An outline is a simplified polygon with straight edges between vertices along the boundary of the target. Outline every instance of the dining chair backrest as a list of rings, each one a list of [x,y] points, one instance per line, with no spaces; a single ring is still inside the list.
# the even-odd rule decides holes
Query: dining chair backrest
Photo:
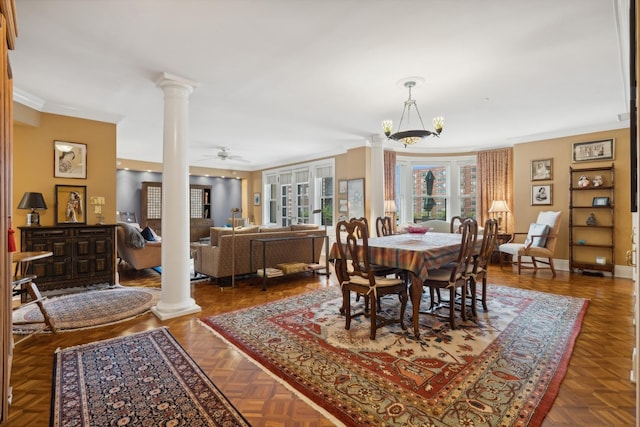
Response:
[[[475,273],[482,269],[486,270],[495,248],[498,231],[498,221],[495,219],[488,219],[484,224],[482,244],[481,243],[481,248],[475,259],[473,271]]]
[[[469,217],[460,224],[461,244],[457,260],[455,264],[455,268],[452,268],[451,275],[449,282],[454,283],[462,277],[466,275],[473,262],[478,230],[477,221]]]
[[[367,237],[369,237],[369,226],[368,219],[365,217],[363,217],[357,218],[354,217],[349,220],[351,221],[360,221],[364,223],[365,225],[365,229]],[[362,238],[362,234],[358,234],[358,238]],[[360,233],[363,231],[359,230],[356,232]]]
[[[369,286],[375,286],[375,278],[369,262],[368,251],[368,238],[367,223],[358,219],[354,219],[350,221],[340,221],[336,227],[336,238],[338,250],[340,258],[343,262],[340,263],[341,272],[337,274],[340,280],[349,280],[350,277],[359,276],[369,281]],[[352,262],[345,262],[348,260]]]
[[[474,219],[460,216],[453,216],[450,222],[450,233],[460,233],[461,231],[460,229],[463,222],[467,219]]]
[[[392,224],[391,222],[391,218],[387,216],[383,217],[378,217],[376,220],[376,231],[378,237],[387,236],[393,234]]]

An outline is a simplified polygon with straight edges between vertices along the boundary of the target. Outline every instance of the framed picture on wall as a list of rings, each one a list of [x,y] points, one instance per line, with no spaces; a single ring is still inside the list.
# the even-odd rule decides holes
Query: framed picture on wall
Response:
[[[551,183],[546,185],[531,185],[531,205],[552,205],[552,187]]]
[[[531,181],[546,180],[552,180],[552,159],[543,159],[541,160],[531,160]]]
[[[68,224],[72,223],[79,224],[86,224],[86,186],[55,185],[56,203],[56,224]]]
[[[259,192],[255,192],[257,193],[254,193],[254,206],[259,206],[261,203],[261,197]]]
[[[347,188],[348,202],[348,210],[350,218],[359,218],[364,217],[364,178],[348,180]]]
[[[613,138],[608,140],[603,140],[590,142],[574,143],[572,148],[573,150],[573,154],[572,158],[573,162],[599,161],[610,160],[614,160],[614,142]]]
[[[348,213],[348,203],[347,199],[340,199],[338,200],[339,204],[339,212],[342,213]]]
[[[347,180],[339,180],[339,186],[338,191],[339,189],[339,194],[347,194]]]
[[[54,177],[61,178],[72,178],[87,179],[87,148],[86,144],[58,141],[54,141]]]

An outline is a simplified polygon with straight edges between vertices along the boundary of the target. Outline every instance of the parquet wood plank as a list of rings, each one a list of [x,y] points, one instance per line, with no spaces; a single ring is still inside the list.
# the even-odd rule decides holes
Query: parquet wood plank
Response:
[[[236,288],[222,288],[207,281],[192,283],[192,295],[202,308],[202,312],[162,322],[150,313],[120,324],[82,331],[61,333],[57,335],[35,335],[15,347],[12,373],[13,403],[10,409],[8,426],[48,426],[51,393],[53,353],[56,349],[141,331],[165,325],[215,383],[255,427],[287,426],[322,427],[334,425],[285,387],[201,325],[197,319],[206,315],[213,315],[265,303],[330,285],[336,285],[335,278],[316,275],[298,275],[269,282],[268,292],[260,292],[260,280],[238,280]],[[635,413],[635,386],[629,380],[634,335],[633,316],[633,281],[624,279],[600,278],[559,272],[554,279],[549,272],[526,272],[519,276],[508,269],[491,265],[488,282],[538,291],[588,298],[590,302],[576,346],[558,397],[543,423],[544,427],[585,425],[633,426]],[[160,287],[160,276],[152,270],[137,272],[120,270],[120,280],[123,285]]]

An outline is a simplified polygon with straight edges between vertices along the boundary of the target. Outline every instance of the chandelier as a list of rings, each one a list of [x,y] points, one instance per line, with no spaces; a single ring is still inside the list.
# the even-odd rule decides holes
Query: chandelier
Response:
[[[416,143],[425,137],[430,136],[438,137],[443,129],[444,117],[435,117],[433,120],[435,131],[425,130],[424,125],[415,100],[411,96],[411,90],[416,85],[416,81],[405,81],[404,86],[409,90],[409,97],[404,103],[404,108],[400,120],[397,132],[392,133],[392,120],[386,120],[382,122],[383,131],[388,138],[403,143],[405,147]],[[411,110],[413,106],[423,129],[407,130],[402,130],[403,121],[406,115],[408,124],[410,121]]]

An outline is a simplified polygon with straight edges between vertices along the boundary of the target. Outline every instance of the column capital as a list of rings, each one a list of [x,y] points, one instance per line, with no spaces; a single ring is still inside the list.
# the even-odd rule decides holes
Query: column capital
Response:
[[[161,88],[172,87],[181,87],[188,90],[190,94],[197,86],[197,82],[169,73],[163,72],[156,78],[155,82],[157,86]]]

